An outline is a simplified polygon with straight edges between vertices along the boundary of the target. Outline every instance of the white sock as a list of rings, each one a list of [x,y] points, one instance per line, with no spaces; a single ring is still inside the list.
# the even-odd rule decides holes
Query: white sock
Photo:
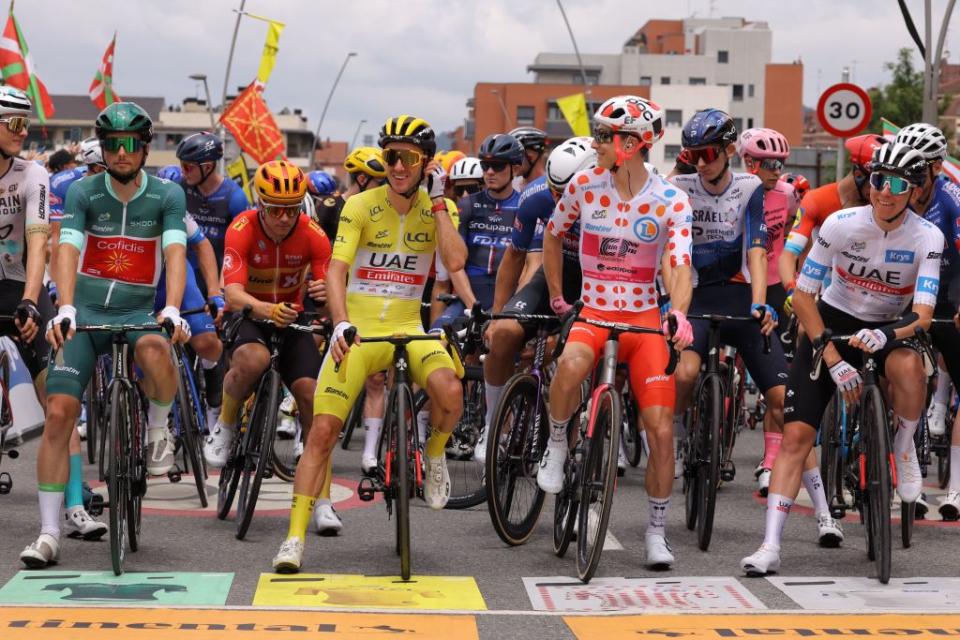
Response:
[[[949,395],[951,381],[948,372],[938,367],[938,380],[936,389],[933,397],[933,401],[940,404],[947,405],[950,399]]]
[[[949,484],[949,492],[960,491],[960,445],[952,445],[950,451],[950,458],[951,470]]]
[[[157,429],[161,428],[166,429],[168,420],[173,402],[161,403],[149,398],[147,414],[147,421],[148,429]]]
[[[666,512],[671,498],[669,496],[665,498],[660,498],[648,497],[649,517],[646,533],[648,535],[652,534],[665,535]]]
[[[430,411],[424,410],[417,413],[418,436],[421,447],[424,447],[429,433],[430,419]]]
[[[794,501],[782,495],[770,493],[767,499],[766,524],[764,544],[775,549],[779,549],[783,530],[790,510]]]
[[[493,385],[489,383],[485,383],[485,392],[486,410],[485,423],[487,431],[489,431],[493,418],[494,412],[501,396],[505,385]]]
[[[362,457],[376,457],[376,452],[379,436],[383,422],[383,418],[363,418],[365,433],[364,447]]]
[[[819,468],[815,468],[804,471],[802,475],[802,481],[805,488],[813,503],[815,514],[829,513],[829,508],[826,497],[821,474]]]
[[[58,491],[50,491],[38,490],[38,496],[41,519],[41,533],[50,535],[59,540],[60,536],[60,527],[61,513],[64,493],[62,489]]]
[[[567,426],[569,419],[561,421],[556,420],[551,414],[549,417],[549,421],[551,429],[550,439],[551,443],[567,442]]]
[[[319,498],[315,501],[314,508],[315,510],[321,506],[325,505],[332,506],[332,500],[328,498]]]
[[[212,369],[216,367],[219,361],[211,361],[201,357],[201,365],[204,370],[208,370]]]
[[[895,418],[899,424],[899,426],[895,434],[893,446],[895,455],[905,453],[916,447],[913,438],[919,422],[919,420],[908,421],[901,416],[896,415]]]

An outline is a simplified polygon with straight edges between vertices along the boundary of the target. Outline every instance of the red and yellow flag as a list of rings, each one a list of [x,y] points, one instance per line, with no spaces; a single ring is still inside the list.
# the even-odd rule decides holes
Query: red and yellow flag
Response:
[[[88,90],[91,99],[98,110],[102,110],[111,104],[123,100],[113,91],[112,84],[113,63],[116,39],[116,33],[114,37],[105,52],[97,72]]]
[[[272,115],[255,83],[251,83],[225,110],[219,122],[233,135],[241,149],[249,155],[259,164],[275,159],[284,153],[284,144],[282,135]]]
[[[54,106],[45,86],[36,74],[35,67],[22,31],[13,14],[12,6],[0,42],[0,70],[5,84],[25,91],[33,103],[38,120],[44,124],[55,112]]]

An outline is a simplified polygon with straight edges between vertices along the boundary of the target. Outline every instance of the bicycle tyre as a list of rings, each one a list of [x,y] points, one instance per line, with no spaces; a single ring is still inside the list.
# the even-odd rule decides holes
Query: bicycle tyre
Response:
[[[571,419],[573,424],[577,426],[577,439],[573,449],[565,465],[565,475],[563,488],[556,496],[554,506],[554,519],[553,532],[554,554],[563,558],[573,537],[577,521],[577,516],[579,505],[579,476],[587,424],[585,413],[587,403],[583,401]],[[583,393],[589,393],[590,389],[587,385]]]
[[[901,512],[900,516],[901,524],[901,540],[903,548],[907,549],[911,547],[912,541],[913,527],[915,519],[916,503],[907,503],[901,501]]]
[[[539,381],[533,374],[521,373],[513,376],[506,384],[488,435],[486,467],[488,511],[495,531],[504,542],[512,546],[524,544],[532,534],[541,512],[545,496],[531,471],[539,466],[540,455],[544,449],[550,428],[540,392]],[[532,497],[521,508],[516,518],[511,519],[518,488],[527,488],[533,491]],[[539,429],[539,442],[532,442],[537,425]]]
[[[358,395],[349,413],[345,422],[340,446],[344,450],[349,450],[349,446],[354,432],[358,427],[362,426],[366,392],[365,387]]]
[[[707,551],[711,541],[716,504],[717,487],[719,483],[721,424],[723,417],[723,391],[720,380],[715,376],[709,376],[697,401],[703,403],[700,413],[705,419],[700,433],[699,454],[697,460],[697,474],[696,478],[698,498],[696,529],[697,533],[698,547],[703,551]]]
[[[685,525],[688,530],[692,531],[696,529],[699,499],[698,486],[696,480],[698,452],[699,430],[698,421],[694,419],[694,413],[693,409],[688,409],[684,418],[685,425],[684,436],[679,445],[683,452],[682,491],[684,495],[685,517]]]
[[[131,428],[129,435],[132,436],[128,444],[128,501],[127,516],[128,520],[127,535],[129,546],[132,552],[138,551],[141,537],[142,515],[142,498],[146,494],[147,476],[145,455],[146,429],[146,417],[143,406],[143,400],[139,387],[135,386],[129,390],[130,401],[128,405],[129,417]]]
[[[196,412],[199,408],[196,398],[191,369],[186,366],[182,359],[178,358],[179,376],[177,395],[177,402],[180,415],[180,424],[184,459],[189,470],[192,474],[202,508],[206,508],[208,504],[206,489],[206,483],[207,473],[202,448],[198,418]]]
[[[893,461],[890,455],[890,445],[886,411],[878,388],[873,387],[865,390],[861,405],[861,438],[867,437],[866,455],[867,481],[867,525],[871,533],[870,538],[872,543],[873,557],[879,580],[882,584],[888,584],[890,577],[891,567],[892,540],[890,507],[891,503],[891,484],[890,465]]]
[[[249,429],[249,443],[242,468],[237,507],[237,528],[235,536],[238,540],[243,540],[251,524],[263,479],[268,467],[272,466],[272,447],[277,425],[277,419],[280,402],[280,383],[279,374],[271,368],[266,375],[257,395]]]
[[[245,458],[245,429],[235,435],[227,461],[221,469],[218,482],[217,511],[217,517],[221,520],[226,519],[230,512],[236,495],[240,479],[240,466]],[[241,426],[247,418],[243,417],[240,422]]]
[[[622,415],[620,399],[613,388],[606,387],[594,396],[592,406],[593,424],[588,427],[588,434],[585,440],[583,459],[580,477],[580,494],[577,527],[577,567],[580,580],[588,584],[596,571],[601,557],[610,516],[612,512],[617,471]],[[596,518],[596,530],[591,532],[591,514],[599,502],[599,511]]]
[[[126,430],[121,426],[127,415],[126,398],[122,384],[116,383],[110,390],[108,431],[110,444],[106,478],[109,503],[109,533],[112,569],[115,575],[122,575],[124,571],[127,519],[126,511],[128,506],[126,475]]]
[[[950,456],[950,449],[948,445],[945,453],[942,455],[938,455],[938,461],[937,465],[938,471],[938,485],[941,490],[948,487],[951,469]]]
[[[95,399],[96,391],[94,388],[96,377],[96,373],[94,373],[84,392],[84,403],[86,406],[86,446],[87,460],[88,464],[94,464],[97,460],[98,430],[97,420],[98,418],[98,410]],[[3,388],[6,389],[6,383]]]
[[[842,396],[835,394],[825,410],[821,423],[820,432],[820,466],[823,476],[823,483],[828,504],[831,508],[831,515],[836,518],[841,518],[842,514],[834,510],[834,506],[845,505],[843,490],[843,462],[841,458],[842,436],[842,426],[839,422],[843,414],[841,410]]]
[[[397,552],[400,557],[400,573],[402,580],[407,581],[411,575],[411,551],[410,547],[409,506],[411,491],[411,476],[409,443],[411,432],[411,416],[415,424],[414,407],[412,393],[409,387],[405,384],[398,387],[396,395],[397,409],[395,416],[396,424],[395,436],[396,464],[391,466],[395,469],[396,489],[396,540]]]
[[[467,366],[462,382],[464,406],[462,417],[455,426],[447,447],[447,461],[451,484],[450,497],[445,508],[456,510],[471,508],[481,504],[486,500],[485,465],[475,462],[473,452],[478,443],[485,424],[485,397],[482,367]],[[422,392],[417,395],[416,414],[420,411],[427,401],[426,395]],[[460,451],[467,452],[459,455]]]

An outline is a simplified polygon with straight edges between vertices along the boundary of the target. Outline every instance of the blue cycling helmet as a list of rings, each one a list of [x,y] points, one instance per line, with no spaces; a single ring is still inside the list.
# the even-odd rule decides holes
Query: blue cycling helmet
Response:
[[[307,177],[308,179],[308,190],[312,195],[319,196],[330,195],[334,193],[338,188],[336,180],[329,174],[323,171],[316,170],[309,173]]]
[[[180,161],[200,164],[219,161],[223,156],[223,141],[217,136],[208,132],[202,132],[186,137],[181,141],[176,150],[176,156]]]
[[[738,136],[736,128],[732,119],[726,112],[718,109],[709,108],[696,112],[692,118],[684,125],[682,132],[682,147],[687,148],[700,147],[708,145],[720,145],[724,146],[736,142]]]
[[[486,137],[481,144],[478,153],[478,157],[481,162],[505,162],[514,165],[518,165],[522,164],[524,157],[524,147],[514,136],[507,134],[493,134]]]
[[[183,176],[181,168],[176,165],[167,165],[157,171],[157,177],[163,179],[178,183],[181,182]]]

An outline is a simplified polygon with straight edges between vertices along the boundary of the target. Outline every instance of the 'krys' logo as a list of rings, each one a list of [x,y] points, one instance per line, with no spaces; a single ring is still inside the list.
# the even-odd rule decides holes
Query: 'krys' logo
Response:
[[[634,232],[637,238],[642,242],[650,243],[655,241],[659,235],[660,229],[656,220],[649,216],[645,216],[638,219],[634,225]]]

